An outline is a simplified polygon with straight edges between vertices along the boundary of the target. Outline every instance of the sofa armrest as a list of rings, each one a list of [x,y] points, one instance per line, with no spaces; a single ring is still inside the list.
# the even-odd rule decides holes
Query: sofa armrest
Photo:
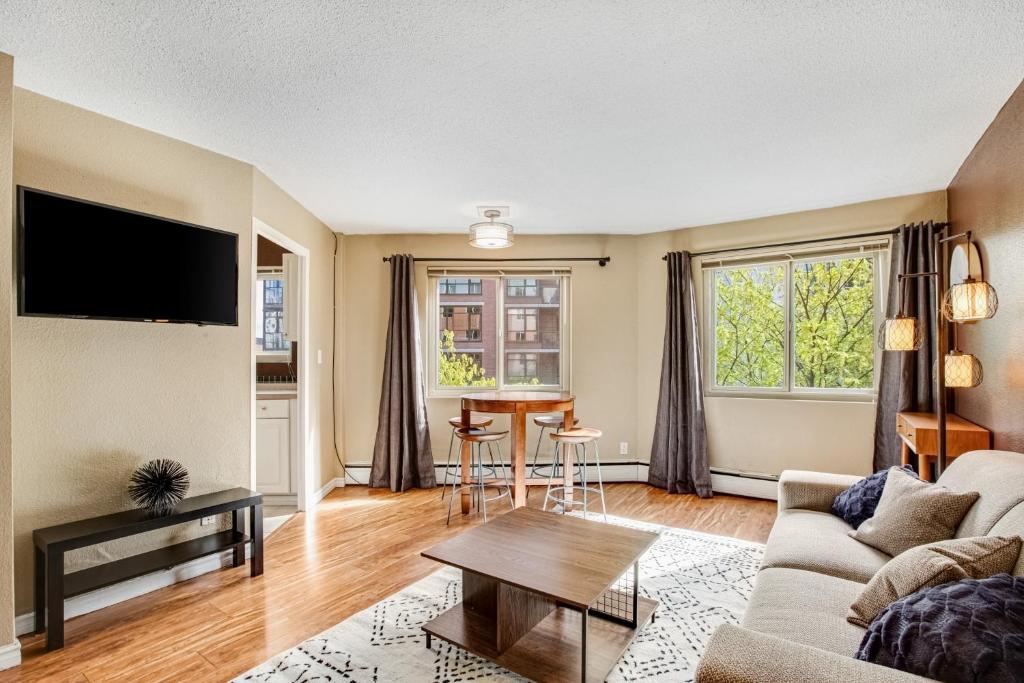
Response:
[[[901,671],[861,661],[853,658],[732,625],[727,624],[719,627],[712,636],[698,665],[695,678],[696,683],[924,683],[931,680]]]
[[[863,478],[859,476],[794,470],[785,470],[779,477],[779,510],[802,509],[824,512],[828,512],[836,496]]]

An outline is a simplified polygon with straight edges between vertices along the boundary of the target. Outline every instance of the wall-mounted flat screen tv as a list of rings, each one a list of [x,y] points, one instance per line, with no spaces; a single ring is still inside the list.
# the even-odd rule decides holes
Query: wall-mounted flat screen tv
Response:
[[[226,325],[238,325],[238,238],[235,234],[19,186],[17,221],[18,315]]]

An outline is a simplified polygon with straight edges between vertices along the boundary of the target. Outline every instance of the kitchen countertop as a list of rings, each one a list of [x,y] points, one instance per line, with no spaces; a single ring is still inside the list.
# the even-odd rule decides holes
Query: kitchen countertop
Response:
[[[293,383],[257,383],[256,388],[256,395],[257,399],[297,399],[297,386]]]

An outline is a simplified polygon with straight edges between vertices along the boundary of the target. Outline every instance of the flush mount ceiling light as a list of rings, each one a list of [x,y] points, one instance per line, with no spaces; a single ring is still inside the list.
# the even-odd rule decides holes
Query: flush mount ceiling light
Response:
[[[489,220],[472,224],[469,229],[470,235],[470,245],[480,248],[489,249],[497,249],[510,247],[513,243],[513,226],[507,223],[494,221],[501,216],[501,211],[497,209],[484,210],[484,216]]]

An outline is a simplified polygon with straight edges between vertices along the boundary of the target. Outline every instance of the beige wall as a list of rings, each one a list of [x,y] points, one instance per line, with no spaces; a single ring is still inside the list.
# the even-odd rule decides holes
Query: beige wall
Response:
[[[332,480],[341,472],[334,448],[334,424],[332,394],[333,353],[334,336],[332,327],[334,272],[334,234],[331,230],[258,170],[252,168],[252,216],[297,242],[310,251],[309,263],[310,337],[308,346],[310,350],[309,369],[310,384],[308,395],[310,399],[307,441],[317,451],[311,461],[315,467],[309,478],[317,489]],[[322,353],[322,363],[317,363],[317,350]]]
[[[12,231],[13,102],[13,58],[0,52],[0,189],[0,248],[0,649],[14,641],[13,557],[12,446],[11,411],[11,336],[13,293],[12,254]]]
[[[616,447],[622,440],[636,446],[636,291],[636,239],[628,236],[520,236],[513,248],[500,252],[502,257],[612,256],[611,262],[603,268],[594,263],[574,264],[571,289],[572,307],[572,388],[577,397],[577,412],[583,419],[604,429],[604,461],[622,460]],[[383,366],[384,341],[388,315],[389,267],[381,259],[393,253],[412,253],[418,256],[481,256],[481,251],[469,246],[464,235],[350,236],[345,236],[340,296],[345,320],[341,373],[345,385],[344,451],[347,464],[369,464],[374,443]],[[429,398],[428,411],[435,462],[445,462],[451,431],[445,420],[458,414],[459,404],[456,398]],[[421,321],[425,321],[426,289],[426,265],[420,264],[416,269]],[[530,425],[526,441],[532,454],[537,435]],[[507,425],[507,417],[495,421]],[[626,459],[636,459],[632,452]]]
[[[318,485],[336,476],[327,445],[333,428],[329,409],[331,328],[330,321],[333,238],[327,229],[254,169],[251,165],[26,91],[14,89],[14,183],[34,187],[238,233],[239,237],[239,323],[238,327],[146,324],[127,322],[15,317],[13,328],[14,503],[17,613],[31,609],[31,530],[41,527],[131,507],[124,490],[131,470],[145,460],[164,456],[181,461],[191,471],[191,495],[249,483],[252,421],[251,256],[254,215],[311,249],[312,349],[324,348],[324,366],[314,366],[310,428],[318,452],[312,481]],[[188,526],[90,549],[68,556],[68,571],[198,533],[198,527]]]
[[[827,209],[639,236],[521,236],[502,256],[613,256],[610,266],[575,265],[572,282],[573,365],[572,384],[582,419],[604,429],[604,461],[649,460],[657,402],[664,325],[665,269],[661,256],[670,249],[708,250],[890,229],[904,222],[946,218],[945,194],[941,191]],[[870,403],[708,397],[706,405],[712,467],[775,474],[786,468],[823,469],[866,474],[870,469],[874,406]],[[346,318],[342,374],[348,402],[344,410],[346,425],[344,453],[349,464],[369,463],[375,434],[388,306],[388,268],[380,259],[392,253],[412,253],[417,256],[479,256],[481,252],[468,246],[463,235],[355,236],[346,236],[342,287],[338,294]],[[429,399],[428,406],[435,462],[445,460],[450,432],[444,421],[458,412],[456,399]],[[426,301],[426,267],[416,266],[421,312]],[[618,442],[630,442],[630,456],[618,456]]]

